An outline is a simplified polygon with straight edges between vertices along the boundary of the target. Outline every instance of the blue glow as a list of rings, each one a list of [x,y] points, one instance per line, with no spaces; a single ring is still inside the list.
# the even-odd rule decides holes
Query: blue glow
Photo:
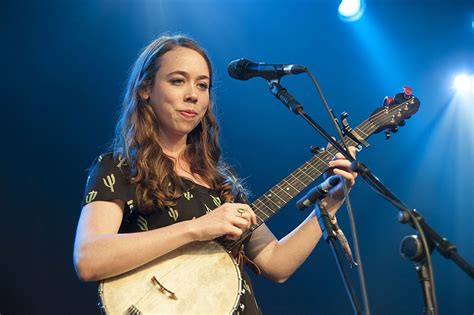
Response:
[[[403,51],[392,49],[385,49],[380,53],[382,47],[395,47],[396,43],[391,36],[388,35],[390,32],[389,28],[380,21],[375,18],[368,11],[363,20],[351,26],[351,30],[358,42],[359,51],[370,62],[365,70],[366,73],[371,72],[374,77],[380,78],[371,84],[377,86],[383,90],[387,91],[391,91],[394,86],[401,86],[408,83],[395,78],[395,76],[387,74],[397,73],[404,63],[408,63],[403,56]]]
[[[363,0],[342,0],[338,8],[339,16],[343,21],[349,22],[353,22],[359,20],[362,16],[364,12],[365,8],[365,1]]]
[[[467,92],[471,92],[471,94],[474,90],[474,75],[460,74],[455,77],[454,82],[454,86],[457,91],[463,93]]]

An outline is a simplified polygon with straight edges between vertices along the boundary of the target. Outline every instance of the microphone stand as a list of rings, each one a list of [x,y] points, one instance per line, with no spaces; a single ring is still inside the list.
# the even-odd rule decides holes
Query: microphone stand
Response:
[[[341,277],[343,280],[346,291],[347,292],[353,309],[355,314],[364,314],[358,301],[353,287],[350,280],[348,273],[342,262],[341,254],[339,249],[336,244],[337,238],[336,225],[332,222],[336,218],[331,218],[327,210],[324,202],[321,202],[316,205],[315,213],[322,231],[324,240],[329,243],[339,270]]]
[[[335,260],[345,287],[346,291],[352,306],[354,313],[360,315],[364,314],[360,306],[360,303],[357,298],[346,269],[342,263],[342,256],[339,249],[335,243],[336,241],[334,227],[330,220],[326,208],[320,206],[316,212],[319,223],[322,230],[325,241],[329,243],[333,252]],[[291,111],[304,119],[324,137],[330,143],[350,161],[354,160],[350,154],[344,149],[328,133],[307,114],[305,113],[301,104],[276,80],[269,80],[270,91]]]
[[[305,112],[302,106],[284,87],[279,84],[278,80],[268,81],[271,92],[293,113],[300,116],[324,138],[339,152],[348,160],[352,162],[351,169],[357,172],[367,184],[386,200],[399,209],[399,221],[404,224],[407,223],[418,231],[422,242],[427,265],[431,267],[431,251],[428,243],[432,244],[445,258],[450,259],[472,278],[474,278],[474,269],[457,251],[456,247],[438,234],[435,230],[428,225],[419,212],[415,210],[410,209],[393,193],[371,172],[369,168],[362,163],[356,160],[333,138]],[[424,314],[437,314],[436,296],[432,268],[427,268],[424,263],[419,265],[419,269],[420,281],[422,285],[425,307]],[[350,291],[348,293],[352,303],[352,296]],[[357,308],[353,311],[357,312]]]

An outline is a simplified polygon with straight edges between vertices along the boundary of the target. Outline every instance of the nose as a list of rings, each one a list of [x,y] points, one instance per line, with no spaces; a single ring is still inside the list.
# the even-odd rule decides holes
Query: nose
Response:
[[[198,99],[198,97],[196,91],[196,87],[194,87],[191,83],[186,90],[185,95],[185,101],[187,102],[196,103]]]

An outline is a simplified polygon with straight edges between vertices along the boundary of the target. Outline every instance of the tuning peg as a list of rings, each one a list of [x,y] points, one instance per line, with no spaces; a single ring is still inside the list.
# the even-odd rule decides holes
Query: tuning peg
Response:
[[[392,97],[388,96],[387,95],[384,99],[383,104],[383,106],[391,106],[393,104],[394,100]]]
[[[411,87],[407,86],[403,86],[403,90],[404,98],[407,99],[411,98],[413,94],[413,89]]]
[[[391,137],[391,131],[388,129],[386,129],[385,132],[386,140],[389,140]]]
[[[406,125],[406,122],[407,121],[403,120],[399,122],[398,125],[398,126],[402,127]]]
[[[399,129],[396,125],[395,127],[391,128],[391,132],[393,133],[397,133]]]

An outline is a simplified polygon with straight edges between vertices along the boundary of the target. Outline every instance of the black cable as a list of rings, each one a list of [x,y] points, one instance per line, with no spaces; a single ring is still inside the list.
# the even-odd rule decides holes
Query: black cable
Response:
[[[352,239],[353,239],[355,256],[358,263],[359,278],[362,294],[364,304],[365,314],[370,315],[370,309],[367,292],[362,260],[361,257],[356,226],[351,203],[348,190],[344,183],[343,187],[346,200],[346,207],[348,212],[351,229]],[[317,80],[310,70],[306,68],[306,73],[308,74],[316,88],[327,111],[342,143],[346,151],[350,153],[341,130],[336,122],[336,118],[333,112],[330,108],[325,98]]]

